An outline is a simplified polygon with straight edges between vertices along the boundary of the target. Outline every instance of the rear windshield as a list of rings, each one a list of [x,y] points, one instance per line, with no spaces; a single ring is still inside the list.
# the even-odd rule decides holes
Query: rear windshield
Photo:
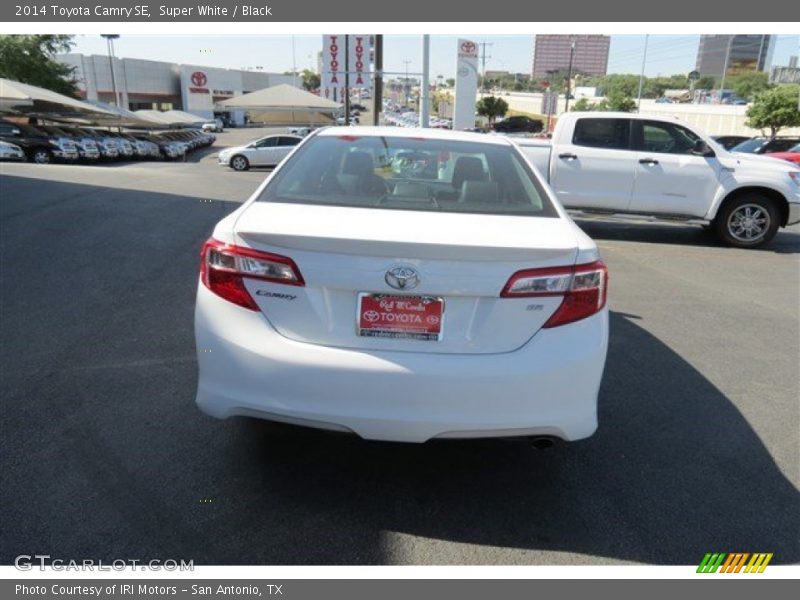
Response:
[[[546,194],[515,148],[506,145],[417,138],[342,135],[315,137],[301,147],[273,178],[259,197],[259,201],[402,210],[520,215],[553,217],[558,216]]]

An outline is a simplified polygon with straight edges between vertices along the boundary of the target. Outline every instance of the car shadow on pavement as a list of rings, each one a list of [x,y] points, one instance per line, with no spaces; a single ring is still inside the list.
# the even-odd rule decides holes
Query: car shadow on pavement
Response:
[[[575,221],[586,234],[596,240],[624,241],[659,244],[725,248],[713,232],[695,224],[633,223],[620,221],[574,217]],[[790,230],[780,229],[774,239],[754,251],[770,252],[781,254],[800,254],[800,233],[794,228]]]
[[[196,366],[192,324],[200,248],[217,221],[236,207],[227,202],[201,202],[204,181],[178,195],[115,187],[107,187],[4,175],[0,200],[0,294],[3,342],[0,348],[0,372],[5,400],[0,451],[2,521],[0,564],[32,549],[62,559],[193,559],[198,564],[394,564],[496,563],[554,564],[563,556],[563,563],[629,561],[656,564],[697,564],[706,551],[775,552],[775,564],[800,561],[800,496],[735,404],[676,352],[646,330],[636,316],[612,312],[609,354],[600,396],[600,430],[590,439],[541,452],[513,441],[452,441],[413,445],[366,442],[354,436],[332,434],[244,419],[217,421],[201,414],[195,405]],[[796,437],[797,422],[782,427]],[[782,467],[796,474],[796,462]]]
[[[501,552],[503,548],[566,552],[652,564],[697,564],[707,551],[775,552],[774,563],[794,563],[800,560],[800,494],[780,471],[758,436],[730,400],[682,358],[627,317],[612,313],[609,355],[600,398],[600,429],[591,439],[542,451],[511,441],[440,441],[420,446],[365,442],[353,437],[243,420],[236,425],[242,437],[241,451],[229,449],[232,465],[239,473],[235,483],[251,493],[287,494],[296,508],[296,549],[286,554],[271,553],[263,546],[252,558],[262,562],[388,562],[437,563],[486,561],[536,563],[536,558]],[[397,533],[465,544],[498,547],[496,551],[445,553],[402,549]],[[255,531],[268,512],[255,498],[246,509]],[[336,543],[335,552],[325,552],[320,545],[332,545],[337,529],[351,544]],[[382,554],[374,550],[378,532],[386,532],[381,538]]]

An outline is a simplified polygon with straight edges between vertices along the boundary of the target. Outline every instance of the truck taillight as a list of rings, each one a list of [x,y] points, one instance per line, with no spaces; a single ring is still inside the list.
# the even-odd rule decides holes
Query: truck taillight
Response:
[[[606,303],[608,276],[607,268],[601,260],[591,263],[572,266],[535,269],[519,271],[510,278],[500,295],[505,298],[562,296],[562,303],[542,327],[550,328],[574,322],[592,315],[602,310]]]
[[[245,287],[244,282],[245,277],[289,285],[304,286],[304,281],[295,263],[289,258],[282,256],[233,245],[229,245],[211,238],[204,245],[201,252],[201,280],[208,289],[223,298],[242,307],[257,311],[259,308]]]

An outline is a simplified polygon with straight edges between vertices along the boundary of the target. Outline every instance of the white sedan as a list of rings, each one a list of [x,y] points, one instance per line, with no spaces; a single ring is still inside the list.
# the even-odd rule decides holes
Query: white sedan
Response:
[[[576,226],[520,150],[504,137],[435,130],[363,127],[356,131],[330,128],[311,133],[242,206],[218,223],[202,250],[195,319],[199,379],[196,400],[201,410],[219,419],[241,415],[357,434],[365,439],[422,442],[434,438],[529,436],[548,444],[554,437],[572,441],[590,436],[597,428],[597,401],[608,343],[607,272],[595,243]]]
[[[253,167],[273,167],[279,164],[294,148],[303,138],[297,135],[283,134],[274,134],[256,140],[246,145],[242,146],[227,148],[218,153],[218,164],[229,166],[236,171],[243,171]]]

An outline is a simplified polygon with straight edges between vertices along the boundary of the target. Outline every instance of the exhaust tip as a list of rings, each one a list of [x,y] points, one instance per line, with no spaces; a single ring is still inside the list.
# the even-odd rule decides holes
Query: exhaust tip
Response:
[[[555,445],[555,441],[553,438],[544,436],[539,436],[532,438],[531,443],[535,449],[539,450],[543,450],[551,448]]]

